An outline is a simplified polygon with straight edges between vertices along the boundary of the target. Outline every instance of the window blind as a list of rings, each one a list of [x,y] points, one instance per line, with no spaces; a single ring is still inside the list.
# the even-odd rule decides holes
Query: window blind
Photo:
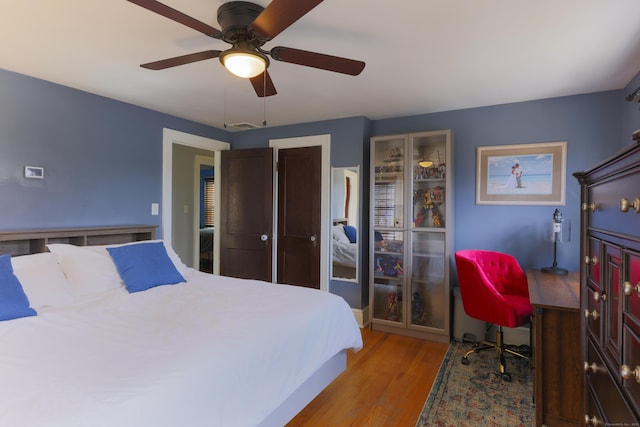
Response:
[[[204,225],[208,227],[214,226],[215,197],[214,182],[214,178],[205,178],[204,185]]]

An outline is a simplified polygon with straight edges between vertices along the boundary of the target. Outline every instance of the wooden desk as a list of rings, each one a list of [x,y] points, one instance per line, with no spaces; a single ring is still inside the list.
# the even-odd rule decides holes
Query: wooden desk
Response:
[[[528,269],[527,274],[530,297],[534,315],[533,323],[534,379],[534,394],[536,410],[536,426],[546,425],[555,427],[583,425],[583,401],[582,397],[583,383],[580,332],[581,330],[579,272],[571,272],[567,275],[556,275],[544,273],[536,269]]]

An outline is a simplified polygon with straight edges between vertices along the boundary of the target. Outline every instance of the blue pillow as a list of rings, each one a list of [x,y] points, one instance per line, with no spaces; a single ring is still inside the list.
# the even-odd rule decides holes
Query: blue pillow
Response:
[[[114,247],[108,247],[107,250],[114,262],[120,276],[124,282],[128,291],[132,293],[146,290],[150,288],[162,285],[169,285],[186,281],[178,271],[168,255],[163,243],[161,242],[150,242]]]
[[[0,258],[0,320],[7,320],[30,316],[34,316],[37,314],[35,310],[31,308],[27,297],[18,279],[14,274],[10,255],[2,255]]]
[[[355,227],[347,225],[344,226],[344,231],[347,237],[351,243],[356,243],[356,238],[357,232]]]

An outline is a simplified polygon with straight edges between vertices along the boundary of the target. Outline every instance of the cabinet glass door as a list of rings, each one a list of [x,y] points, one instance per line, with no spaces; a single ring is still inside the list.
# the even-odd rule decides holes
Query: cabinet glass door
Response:
[[[445,234],[434,232],[421,232],[413,231],[412,236],[412,263],[411,286],[411,324],[416,325],[441,329],[445,328],[446,309],[445,304],[446,298],[445,294],[448,290],[445,279]]]
[[[373,283],[374,301],[373,318],[395,322],[404,322],[403,309],[404,255],[404,233],[400,232],[376,230],[374,234],[374,252]]]
[[[405,166],[406,138],[392,138],[376,141],[373,148],[374,177],[372,198],[373,208],[373,217],[374,243],[372,264],[373,274],[373,289],[374,297],[373,318],[401,324],[405,323],[403,304],[404,278],[404,230]]]
[[[413,227],[430,228],[445,228],[444,219],[446,215],[445,205],[446,189],[446,139],[445,135],[439,135],[414,136],[412,140],[413,162],[412,161],[413,183],[412,193],[413,197]]]
[[[374,210],[373,215],[373,227],[391,227],[402,228],[404,223],[404,166],[405,140],[401,138],[376,142],[373,150],[375,167],[373,201]]]
[[[445,134],[428,134],[417,134],[411,137],[412,164],[412,224],[411,243],[412,255],[410,291],[411,295],[411,325],[441,329],[445,329],[447,314],[446,306],[448,287],[448,279],[445,266],[446,260],[446,199],[447,195],[446,180],[446,161],[447,139]]]

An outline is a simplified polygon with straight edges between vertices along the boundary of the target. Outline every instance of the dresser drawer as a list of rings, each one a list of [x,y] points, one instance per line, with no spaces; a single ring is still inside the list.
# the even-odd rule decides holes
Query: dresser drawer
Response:
[[[596,208],[594,212],[590,212],[589,217],[590,226],[595,228],[627,234],[635,232],[640,224],[640,213],[635,212],[640,210],[640,189],[638,185],[640,181],[640,175],[636,174],[629,174],[610,181],[592,185],[588,191],[588,204],[595,204]],[[626,213],[620,206],[623,200],[627,201]],[[637,204],[637,208],[634,211],[634,200]]]
[[[640,340],[638,334],[631,329],[629,325],[625,325],[623,333],[624,335],[624,346],[623,365],[627,366],[628,379],[621,379],[625,393],[630,399],[630,403],[634,406],[636,411],[640,412]],[[621,368],[618,373],[622,378],[623,372]]]
[[[605,282],[603,289],[603,319],[602,323],[605,354],[610,359],[613,366],[619,366],[621,358],[622,345],[621,332],[621,300],[622,296],[621,281],[621,267],[622,251],[620,247],[604,241],[602,246],[603,264],[603,275]]]
[[[594,341],[598,343],[598,346],[602,346],[603,304],[601,297],[602,293],[598,288],[591,286],[587,286],[586,302],[586,307],[584,315],[587,334],[589,334]]]
[[[640,324],[640,254],[632,251],[626,251],[627,272],[626,279],[623,284],[624,300],[623,308],[625,316],[629,318],[637,324]]]
[[[602,263],[601,248],[601,240],[590,236],[588,240],[588,251],[586,254],[584,262],[587,267],[587,276],[590,282],[599,287],[601,286],[601,267]]]
[[[589,341],[587,350],[588,358],[586,362],[590,367],[587,371],[586,379],[588,391],[590,395],[589,400],[587,417],[600,416],[599,420],[610,425],[625,425],[617,423],[635,423],[637,421],[631,410],[627,405],[613,379],[606,368],[604,362],[593,346],[593,342]],[[594,405],[597,408],[596,413],[592,413]]]

